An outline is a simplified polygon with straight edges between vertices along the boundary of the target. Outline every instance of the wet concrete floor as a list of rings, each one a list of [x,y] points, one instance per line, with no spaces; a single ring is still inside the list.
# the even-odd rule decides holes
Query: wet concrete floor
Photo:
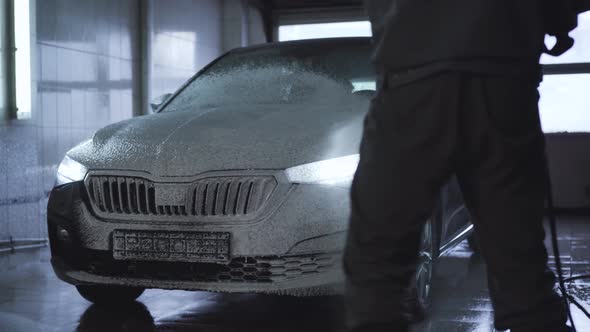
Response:
[[[0,331],[159,331],[242,332],[281,331],[325,332],[340,330],[342,306],[340,297],[300,298],[244,294],[238,295],[229,295],[200,292],[149,290],[144,293],[135,304],[124,309],[102,308],[92,305],[79,296],[74,287],[62,282],[55,277],[49,263],[49,250],[45,248],[27,254],[28,258],[17,266],[0,272]],[[454,331],[484,332],[493,331],[491,306],[486,287],[485,266],[480,257],[469,249],[465,242],[440,260],[433,287],[433,304],[427,320],[414,329],[418,332],[440,332]],[[559,226],[559,240],[566,276],[590,273],[590,218],[561,218]],[[577,281],[569,286],[575,296],[583,300],[587,310],[590,310],[590,281]],[[583,318],[580,310],[572,307],[578,331],[590,331],[590,322]]]

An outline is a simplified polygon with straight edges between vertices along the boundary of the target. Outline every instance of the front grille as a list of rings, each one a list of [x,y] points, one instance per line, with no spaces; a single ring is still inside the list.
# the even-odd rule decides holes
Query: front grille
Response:
[[[325,272],[335,267],[338,261],[334,255],[323,255],[295,256],[248,258],[250,257],[235,258],[218,273],[215,277],[216,281],[251,282],[276,282]]]
[[[92,175],[86,181],[88,195],[95,212],[111,217],[129,219],[151,217],[158,219],[182,218],[193,219],[216,217],[242,218],[251,216],[259,212],[270,197],[276,187],[277,183],[273,176],[238,177],[234,176],[206,178],[189,183],[159,183],[141,177],[125,176],[102,176]]]
[[[159,280],[177,280],[199,282],[222,282],[271,283],[285,281],[323,273],[339,267],[340,255],[336,254],[309,254],[311,255],[293,256],[239,257],[233,259],[227,264],[173,262],[124,261],[126,262],[116,261],[106,257],[98,260],[86,259],[84,270],[97,275]]]

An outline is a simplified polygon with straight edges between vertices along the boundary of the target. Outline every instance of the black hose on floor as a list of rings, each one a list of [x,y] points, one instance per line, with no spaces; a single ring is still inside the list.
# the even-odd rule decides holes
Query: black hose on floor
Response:
[[[577,307],[590,319],[590,314],[579,302],[576,298],[568,293],[565,284],[576,280],[585,279],[590,279],[590,275],[583,275],[566,278],[563,277],[563,272],[558,244],[557,233],[556,218],[553,197],[553,191],[548,163],[547,159],[546,166],[547,196],[547,205],[552,245],[555,263],[558,276],[559,287],[565,303],[567,314],[574,332],[577,332],[574,322],[569,303],[573,304]]]

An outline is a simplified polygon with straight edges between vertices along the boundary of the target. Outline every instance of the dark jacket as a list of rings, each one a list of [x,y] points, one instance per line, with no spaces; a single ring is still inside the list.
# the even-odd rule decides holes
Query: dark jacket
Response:
[[[366,0],[365,5],[372,23],[375,48],[373,59],[375,63],[393,70],[401,70],[441,61],[459,62],[464,60],[485,59],[500,62],[512,62],[537,63],[544,47],[544,36],[548,31],[549,26],[559,29],[573,29],[576,24],[574,15],[555,17],[547,14],[561,8],[560,4],[571,0]]]

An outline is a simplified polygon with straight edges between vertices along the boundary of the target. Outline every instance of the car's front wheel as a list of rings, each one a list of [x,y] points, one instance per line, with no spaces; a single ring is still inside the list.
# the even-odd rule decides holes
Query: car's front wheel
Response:
[[[78,285],[76,287],[80,295],[89,301],[98,304],[126,304],[134,301],[144,292],[144,288],[133,287],[115,286],[91,285]]]

